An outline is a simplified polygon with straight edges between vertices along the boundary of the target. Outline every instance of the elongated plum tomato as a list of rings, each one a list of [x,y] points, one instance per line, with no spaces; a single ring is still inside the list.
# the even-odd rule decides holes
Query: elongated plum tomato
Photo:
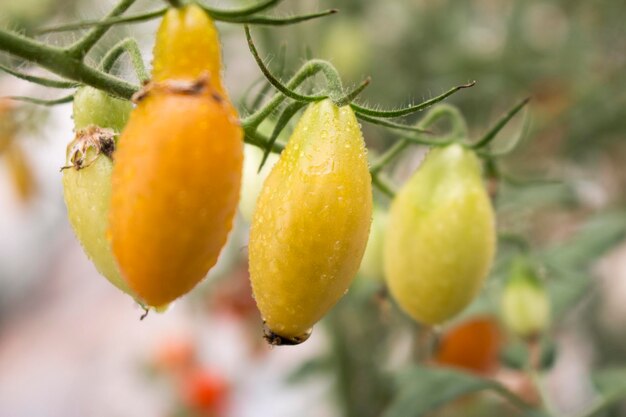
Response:
[[[161,25],[155,48],[154,83],[142,96],[121,136],[112,177],[112,189],[109,233],[113,250],[125,280],[137,295],[149,306],[161,306],[188,292],[203,278],[215,263],[231,228],[239,197],[243,155],[243,135],[234,108],[220,90],[218,69],[219,51],[211,20],[195,5],[167,13]]]
[[[328,99],[310,105],[298,123],[284,151],[265,182],[253,214],[249,247],[250,276],[255,299],[266,325],[266,338],[272,344],[295,344],[306,340],[311,328],[345,293],[357,271],[367,242],[372,212],[372,194],[364,141],[354,114],[349,106],[337,107]]]
[[[392,203],[385,242],[384,259],[385,276],[391,293],[402,309],[417,321],[430,325],[441,323],[453,317],[467,306],[478,293],[489,271],[495,252],[495,223],[493,210],[489,198],[482,182],[480,164],[474,153],[457,144],[432,149],[413,177],[405,184]]]
[[[76,137],[68,146],[66,167],[63,171],[63,191],[70,223],[79,241],[99,272],[115,286],[126,293],[132,293],[121,276],[106,236],[111,192],[111,174],[113,167],[112,155],[115,148],[115,136],[125,125],[132,108],[131,102],[110,97],[103,92],[90,87],[83,87],[78,90],[74,98],[73,109]]]

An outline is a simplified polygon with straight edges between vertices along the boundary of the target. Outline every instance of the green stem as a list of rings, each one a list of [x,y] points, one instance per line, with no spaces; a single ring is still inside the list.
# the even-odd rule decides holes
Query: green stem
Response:
[[[215,17],[215,19],[227,23],[255,25],[284,26],[315,19],[338,13],[338,9],[330,9],[323,11],[309,14],[283,18],[267,16],[256,16],[237,18],[229,18]]]
[[[245,8],[233,10],[222,10],[213,8],[206,6],[201,6],[214,18],[224,18],[222,19],[234,18],[252,15],[253,14],[267,9],[281,2],[283,0],[266,0]]]
[[[79,22],[41,29],[36,32],[39,34],[44,34],[49,33],[71,31],[94,27],[110,27],[116,25],[136,23],[147,21],[160,17],[169,9],[163,8],[151,12],[128,16],[120,16],[106,19],[96,20],[86,20]]]
[[[22,96],[9,96],[8,98],[13,100],[26,102],[39,105],[48,106],[52,106],[67,103],[73,101],[74,97],[74,93],[57,99],[48,100]]]
[[[109,73],[115,63],[125,51],[129,56],[134,69],[140,82],[143,83],[147,82],[150,78],[148,72],[146,71],[139,47],[135,39],[131,38],[126,38],[121,41],[112,47],[103,58],[100,65],[104,72]]]
[[[371,174],[372,184],[378,188],[382,192],[390,198],[394,198],[395,194],[396,194],[391,183],[377,174]]]
[[[34,76],[17,71],[3,65],[0,65],[0,70],[21,79],[34,83],[47,87],[53,88],[66,89],[73,88],[77,87],[77,84],[72,82],[67,81],[50,79],[41,77]]]
[[[263,157],[258,169],[258,172],[260,172],[264,165],[280,133],[291,119],[305,104],[300,102],[294,102],[287,106],[284,110],[276,123],[275,127],[269,140],[266,148],[265,148]]]
[[[91,49],[104,35],[111,26],[98,26],[89,31],[84,37],[80,39],[68,48],[67,50],[69,54],[77,58],[83,58]],[[105,18],[115,17],[120,15],[128,9],[136,0],[121,0]]]
[[[479,149],[488,145],[508,122],[529,102],[530,98],[525,98],[516,105],[503,116],[481,139],[471,146],[474,149]]]
[[[0,29],[0,49],[13,55],[39,65],[62,77],[100,89],[120,98],[130,99],[138,88],[127,82],[88,66],[79,59],[70,55],[63,49],[41,43],[21,35],[6,31]]]
[[[475,80],[473,82],[455,87],[442,94],[431,99],[415,105],[408,106],[401,109],[384,111],[368,108],[354,103],[350,104],[355,112],[369,116],[381,118],[393,118],[405,116],[425,109],[443,100],[453,94],[462,89],[471,87],[475,85]]]
[[[317,96],[303,95],[298,93],[283,84],[275,77],[264,63],[260,56],[251,36],[250,30],[248,25],[244,25],[245,34],[249,48],[257,64],[266,78],[276,89],[287,97],[291,98],[296,101],[307,102],[319,101],[327,97],[326,95],[315,95]]]

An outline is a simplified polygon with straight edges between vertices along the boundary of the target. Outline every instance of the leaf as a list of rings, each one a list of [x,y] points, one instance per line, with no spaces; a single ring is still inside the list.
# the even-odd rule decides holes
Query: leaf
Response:
[[[505,397],[522,410],[524,415],[538,417],[544,415],[537,410],[533,409],[498,382],[469,374],[464,372],[448,368],[438,368],[418,366],[398,376],[399,391],[382,417],[418,417],[462,396],[485,390],[491,390]]]

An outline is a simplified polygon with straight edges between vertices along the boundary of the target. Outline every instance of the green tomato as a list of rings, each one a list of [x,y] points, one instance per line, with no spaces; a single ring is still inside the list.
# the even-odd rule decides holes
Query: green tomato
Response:
[[[373,280],[382,280],[384,276],[383,261],[384,237],[388,220],[388,214],[386,210],[380,207],[375,207],[373,211],[373,217],[368,241],[359,270],[360,275]]]
[[[122,129],[128,118],[132,106],[130,102],[110,97],[105,93],[90,87],[80,88],[75,96],[73,111],[76,128],[76,137],[68,146],[67,160],[62,179],[65,200],[70,224],[87,255],[92,261],[98,271],[116,287],[132,296],[131,292],[119,271],[107,237],[108,219],[111,191],[111,175],[113,166],[112,155],[115,148],[115,135]]]
[[[432,149],[411,179],[403,186],[391,206],[384,248],[385,277],[392,295],[404,311],[416,320],[427,325],[435,325],[450,319],[463,310],[475,297],[481,288],[491,266],[495,251],[495,218],[491,203],[482,181],[480,164],[474,152],[454,143],[446,147]]]
[[[501,307],[502,319],[509,330],[520,337],[525,338],[533,338],[539,336],[550,324],[550,303],[548,295],[543,284],[525,258],[518,258],[513,263],[510,275],[501,298]]]
[[[270,154],[260,173],[258,169],[263,157],[263,150],[255,146],[249,145],[244,145],[244,162],[243,169],[242,190],[239,203],[239,209],[244,219],[250,224],[252,220],[252,216],[259,194],[260,194],[265,180],[271,171],[273,166],[278,160],[278,155],[273,153]]]

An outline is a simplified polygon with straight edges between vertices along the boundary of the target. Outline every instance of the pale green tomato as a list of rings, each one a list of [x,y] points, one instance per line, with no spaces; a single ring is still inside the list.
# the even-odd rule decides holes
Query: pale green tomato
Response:
[[[385,242],[384,259],[385,276],[391,293],[402,309],[417,321],[429,325],[434,325],[447,321],[463,310],[475,297],[481,288],[491,266],[495,251],[495,220],[492,206],[482,181],[480,164],[474,152],[456,143],[445,147],[432,149],[414,175],[402,188],[391,205]]]
[[[132,106],[130,102],[110,97],[105,93],[90,87],[83,87],[76,93],[74,103],[74,117],[76,128],[76,138],[69,144],[66,165],[62,175],[64,196],[70,223],[85,252],[100,273],[119,289],[133,296],[119,271],[107,237],[108,219],[111,191],[111,176],[113,165],[111,156],[115,148],[115,134],[121,130],[127,121]]]
[[[386,210],[380,207],[375,207],[373,211],[373,217],[368,241],[365,252],[362,259],[359,271],[360,275],[373,280],[382,280],[384,276],[383,261],[384,237],[388,219],[388,214]]]
[[[509,279],[505,286],[501,301],[501,310],[503,322],[510,331],[523,338],[531,338],[539,336],[550,324],[550,301],[546,290],[543,284],[525,259],[520,258],[514,261]]]
[[[265,180],[271,171],[273,166],[278,160],[278,155],[274,153],[270,154],[265,164],[260,172],[257,171],[263,157],[263,150],[255,146],[249,145],[244,145],[244,162],[243,169],[242,190],[239,203],[239,209],[244,219],[250,224],[252,220],[252,215],[256,202],[261,191]]]

